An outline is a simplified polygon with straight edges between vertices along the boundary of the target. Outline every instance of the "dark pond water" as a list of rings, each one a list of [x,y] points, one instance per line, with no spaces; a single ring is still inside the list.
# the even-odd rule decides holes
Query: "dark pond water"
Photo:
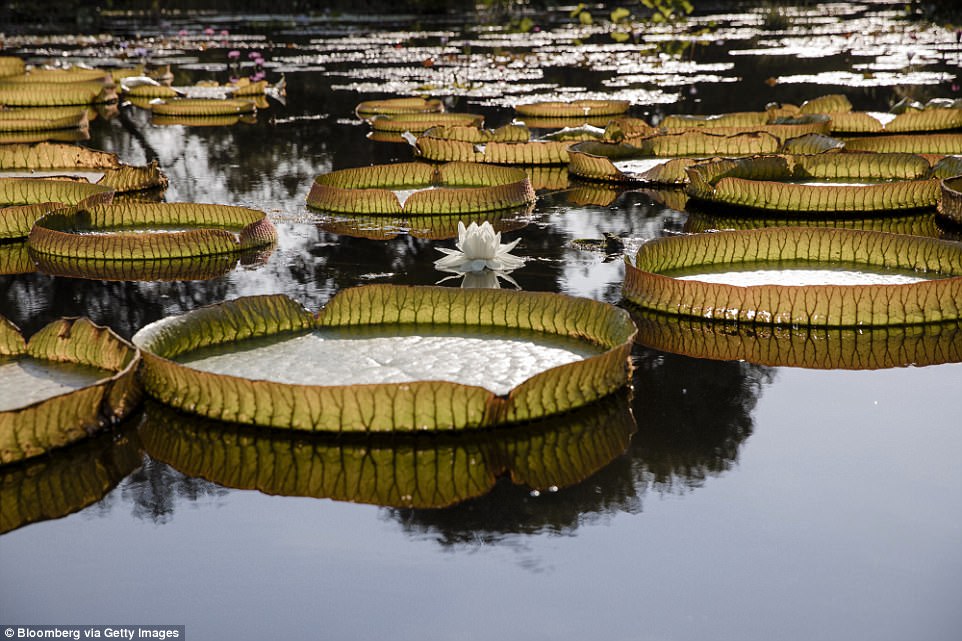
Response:
[[[120,430],[32,463],[0,470],[4,519],[0,541],[0,623],[184,624],[190,639],[792,639],[953,640],[962,635],[962,491],[961,364],[903,365],[959,359],[959,327],[913,332],[826,334],[803,337],[753,335],[754,358],[733,350],[725,361],[700,358],[698,332],[667,338],[649,323],[637,348],[631,393],[559,420],[476,437],[375,440],[303,439],[213,425],[148,404]],[[265,16],[170,23],[159,28],[117,23],[104,39],[6,37],[4,47],[38,62],[61,57],[103,64],[143,46],[155,62],[170,62],[180,85],[207,78],[226,80],[229,49],[263,52],[270,81],[287,76],[286,105],[273,100],[254,123],[220,127],[156,126],[135,107],[92,123],[89,144],[135,164],[156,157],[171,181],[165,199],[243,205],[266,210],[281,234],[277,248],[264,261],[234,266],[208,280],[157,282],[83,280],[35,273],[0,276],[0,311],[31,334],[56,317],[84,314],[128,337],[152,320],[237,296],[282,291],[315,310],[341,289],[367,283],[433,284],[446,276],[432,265],[452,240],[432,240],[418,222],[330,219],[303,204],[314,176],[332,169],[411,159],[407,146],[370,141],[352,109],[359,101],[428,86],[454,110],[481,112],[491,127],[511,121],[511,104],[540,98],[615,95],[633,100],[638,117],[761,109],[770,101],[792,102],[843,91],[859,110],[885,110],[903,97],[958,96],[960,47],[954,33],[898,21],[901,5],[849,3],[791,9],[781,31],[762,32],[763,12],[731,12],[698,19],[717,22],[715,33],[677,56],[612,41],[606,34],[564,25],[522,35],[443,22],[412,31],[409,19],[355,16],[326,22]],[[619,303],[623,263],[571,245],[576,238],[623,234],[630,250],[649,238],[712,226],[712,213],[677,210],[677,193],[590,191],[542,171],[535,211],[496,222],[528,262],[511,275],[523,289],[557,291]],[[927,212],[903,218],[906,230],[952,237]],[[803,353],[829,347],[818,369],[771,365],[801,363]],[[850,361],[832,355],[831,345],[858,344]],[[655,28],[645,38],[656,45],[671,40]],[[880,369],[831,369],[852,361]],[[693,357],[656,349],[681,344]]]

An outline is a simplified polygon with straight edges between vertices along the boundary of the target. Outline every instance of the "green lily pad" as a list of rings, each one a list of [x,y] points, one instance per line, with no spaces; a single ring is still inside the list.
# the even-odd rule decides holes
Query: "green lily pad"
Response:
[[[499,477],[509,477],[513,483],[539,490],[563,488],[583,481],[625,451],[636,428],[624,394],[616,394],[591,406],[510,429],[450,435],[431,434],[347,439],[342,435],[295,435],[185,415],[150,402],[140,432],[148,453],[185,474],[206,479],[227,487],[256,490],[272,495],[303,496],[403,508],[443,508],[490,493]]]
[[[731,135],[723,135],[693,130],[682,133],[658,135],[644,138],[637,147],[623,143],[615,144],[588,141],[576,144],[569,151],[570,158],[569,171],[574,175],[585,179],[622,183],[644,183],[681,184],[688,181],[687,168],[708,156],[722,155],[727,156],[774,152],[779,149],[779,140],[769,134],[756,132]]]
[[[756,216],[747,217],[719,215],[712,210],[691,205],[688,210],[689,215],[684,226],[684,231],[688,233],[699,233],[711,231],[756,229],[770,227],[825,227],[873,231],[954,240],[949,233],[936,222],[936,215],[930,212],[899,215],[886,215],[850,217],[814,217],[768,218]]]
[[[923,134],[901,135],[871,136],[844,139],[845,149],[852,151],[860,151],[884,153],[905,153],[943,155],[962,155],[962,134],[942,133],[940,134]]]
[[[87,437],[104,427],[125,417],[140,401],[140,388],[134,376],[140,361],[138,352],[109,329],[97,326],[85,319],[64,319],[52,322],[25,342],[16,327],[0,317],[0,366],[3,370],[4,385],[0,394],[0,463],[5,464],[36,456]]]
[[[962,175],[941,180],[941,199],[939,205],[939,213],[947,219],[955,223],[962,224]]]
[[[34,224],[29,237],[31,252],[83,260],[164,260],[220,254],[237,254],[241,251],[272,244],[276,241],[275,229],[262,211],[223,205],[184,203],[124,203],[92,206],[48,214]]]
[[[47,131],[63,129],[84,129],[88,127],[89,116],[88,109],[84,107],[36,107],[32,108],[10,109],[0,109],[0,132],[28,132]]]
[[[399,98],[369,101],[359,103],[356,107],[356,114],[361,118],[367,118],[371,116],[382,114],[389,115],[423,113],[438,113],[444,111],[443,103],[436,99],[427,99],[416,97],[410,98]]]
[[[579,118],[620,115],[626,113],[631,105],[628,101],[612,100],[576,100],[567,102],[561,101],[545,101],[515,106],[515,110],[521,117],[555,118]]]
[[[411,113],[407,114],[385,115],[374,115],[370,120],[373,131],[395,133],[408,132],[421,133],[433,127],[447,125],[456,125],[472,127],[480,127],[483,123],[484,119],[483,115],[463,113]]]
[[[190,281],[209,280],[225,275],[238,265],[238,254],[232,253],[165,259],[115,259],[81,258],[40,253],[29,249],[30,271],[36,271],[53,276],[104,281]]]
[[[307,431],[365,432],[475,429],[536,419],[591,403],[626,385],[630,344],[634,330],[626,312],[603,303],[548,293],[375,285],[341,291],[316,317],[283,295],[245,297],[153,323],[135,334],[134,341],[145,352],[144,384],[151,395],[175,408],[221,420]],[[327,349],[323,336],[341,337],[333,345],[350,349],[351,333],[386,339],[362,344],[369,353],[383,343],[393,355],[403,355],[385,334],[397,333],[415,352],[406,354],[417,359],[419,335],[449,336],[459,356],[435,361],[439,376],[393,378],[396,382],[373,382],[394,377],[390,363],[382,367],[351,350],[351,375],[371,374],[370,382],[351,385],[307,384],[296,381],[336,381],[317,368],[327,364],[335,367],[344,359],[303,360],[304,368],[271,368],[269,375],[254,373],[272,358],[280,358],[291,349]],[[499,395],[484,387],[439,378],[441,369],[461,369],[463,350],[456,337],[480,337],[495,330],[526,337],[518,348],[539,350],[530,338],[532,332],[553,344],[580,344],[584,357],[547,350],[541,356],[567,362],[533,374],[521,383],[504,379],[510,391]],[[250,365],[228,364],[229,356],[218,360],[217,346],[228,347]],[[214,369],[225,369],[232,374],[203,371],[201,362],[185,363],[192,355]],[[508,361],[499,357],[485,367],[495,369]],[[252,377],[236,375],[244,367],[251,367]],[[510,365],[504,372],[515,377]]]
[[[489,142],[481,144],[463,141],[441,139],[428,136],[422,136],[417,139],[416,153],[425,159],[438,162],[449,162],[453,161],[507,165],[567,165],[569,161],[569,148],[575,143],[571,141],[560,141],[542,140],[522,142]]]
[[[117,101],[117,95],[112,87],[99,82],[79,82],[44,84],[9,82],[9,78],[2,78],[0,82],[0,103],[6,107],[29,107],[87,105]]]
[[[472,213],[516,208],[534,202],[535,194],[525,173],[519,169],[478,164],[453,162],[437,166],[424,163],[403,163],[338,170],[317,177],[307,198],[309,207],[334,212],[365,214],[406,215]]]
[[[857,327],[935,323],[962,319],[962,246],[948,241],[878,232],[838,229],[782,227],[663,238],[646,243],[638,252],[635,265],[627,264],[623,295],[634,304],[661,313],[751,324],[826,327]],[[894,272],[881,284],[817,284],[746,284],[746,278],[715,280],[702,276],[723,266],[738,269],[774,270],[774,275],[763,274],[767,280],[779,274],[781,282],[799,283],[805,274],[799,270],[848,268],[853,274]],[[843,282],[854,282],[847,273]],[[897,280],[905,284],[886,284]]]
[[[12,56],[0,56],[0,78],[19,75],[24,73],[25,67],[24,61],[18,57]]]
[[[924,157],[908,154],[878,154],[853,152],[844,154],[778,155],[710,161],[687,168],[689,178],[688,193],[692,198],[724,205],[769,211],[836,213],[840,212],[905,210],[935,206],[938,198],[938,181],[929,177],[930,165]]]
[[[152,114],[171,117],[212,117],[229,115],[248,114],[256,111],[256,105],[252,100],[236,99],[172,98],[161,102],[150,102],[150,109]]]
[[[94,150],[79,146],[43,142],[31,145],[6,145],[0,148],[0,172],[44,172],[69,175],[73,172],[91,171],[94,175],[85,181],[108,187],[119,193],[166,187],[168,183],[167,177],[160,171],[156,160],[145,166],[138,167],[122,164],[116,154]]]

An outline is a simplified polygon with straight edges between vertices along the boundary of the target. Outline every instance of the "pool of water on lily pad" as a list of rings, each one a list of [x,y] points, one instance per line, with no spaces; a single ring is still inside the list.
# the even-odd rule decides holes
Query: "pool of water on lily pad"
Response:
[[[960,363],[866,371],[813,370],[691,358],[636,346],[631,399],[604,423],[635,421],[629,443],[601,439],[599,426],[582,420],[540,428],[507,445],[497,433],[457,454],[433,440],[360,442],[319,464],[316,445],[306,436],[257,439],[235,430],[218,440],[207,423],[180,417],[180,440],[159,455],[147,431],[172,420],[149,404],[107,440],[53,454],[29,465],[0,468],[0,623],[184,624],[189,639],[797,639],[956,639],[962,627],[962,478],[958,396]],[[407,18],[317,20],[256,17],[257,27],[221,18],[207,21],[233,38],[219,43],[201,33],[207,22],[172,22],[162,30],[115,22],[115,41],[97,46],[77,38],[4,41],[8,51],[44,59],[66,50],[92,61],[119,54],[125,38],[153,37],[154,59],[171,62],[177,84],[226,75],[229,49],[263,51],[270,81],[287,75],[286,105],[275,101],[250,124],[216,127],[160,126],[134,107],[91,124],[90,147],[117,152],[129,164],[156,158],[171,181],[165,199],[249,206],[268,211],[280,240],[270,256],[210,280],[142,282],[85,280],[26,273],[0,276],[0,311],[30,335],[54,318],[84,314],[128,337],[151,321],[240,295],[283,292],[315,310],[343,288],[374,282],[429,285],[447,276],[432,265],[455,241],[401,233],[387,240],[331,233],[324,217],[304,205],[313,177],[328,170],[411,159],[407,145],[371,142],[352,112],[355,103],[432,84],[451,110],[485,113],[490,127],[511,121],[511,102],[602,93],[633,100],[637,116],[758,110],[768,101],[798,102],[824,93],[845,92],[859,110],[884,111],[907,92],[917,98],[952,95],[961,50],[954,35],[898,21],[900,7],[852,4],[799,8],[791,31],[760,33],[761,12],[725,12],[713,37],[675,60],[569,26],[516,36],[499,30],[463,33],[457,20],[406,33]],[[650,190],[564,189],[541,190],[535,210],[505,228],[503,242],[522,239],[514,252],[528,261],[510,276],[525,290],[555,291],[619,303],[622,259],[576,248],[571,240],[620,234],[630,252],[650,238],[682,232],[686,213],[662,204],[678,196]],[[478,456],[496,462],[501,475],[488,494],[449,508],[388,507],[283,493],[290,484],[333,475],[338,497],[379,484],[433,487],[450,475],[468,484]],[[88,488],[75,502],[46,500],[68,487]],[[393,446],[399,452],[385,468],[375,454]]]

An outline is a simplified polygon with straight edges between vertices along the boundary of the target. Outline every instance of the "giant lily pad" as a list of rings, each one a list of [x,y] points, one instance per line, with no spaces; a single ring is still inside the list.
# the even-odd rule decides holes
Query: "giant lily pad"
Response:
[[[221,205],[186,203],[123,203],[120,204],[92,206],[48,214],[35,223],[29,237],[31,250],[35,253],[86,260],[164,260],[220,254],[235,254],[241,251],[274,243],[276,239],[275,229],[263,212],[246,208]]]
[[[81,258],[39,253],[28,248],[31,270],[54,276],[104,281],[183,281],[208,280],[225,275],[237,266],[239,257],[235,254],[221,254],[165,259],[123,259]],[[244,263],[244,254],[241,254],[241,262]]]
[[[46,131],[64,129],[84,129],[88,127],[89,114],[87,107],[40,107],[16,109],[0,109],[0,132],[27,132]]]
[[[408,113],[410,114],[378,115],[371,118],[370,123],[373,130],[377,132],[397,133],[406,132],[419,133],[436,126],[451,125],[457,125],[473,127],[477,127],[483,124],[484,117],[478,114],[458,113]]]
[[[721,155],[730,156],[773,152],[778,150],[780,144],[778,139],[769,134],[756,132],[731,135],[722,135],[698,131],[688,131],[683,133],[659,135],[642,139],[640,147],[624,144],[615,144],[586,141],[573,146],[569,152],[571,159],[569,170],[573,175],[583,178],[608,182],[628,183],[639,182],[670,184],[680,184],[688,181],[687,168],[708,156]]]
[[[422,163],[405,163],[338,170],[317,177],[307,198],[307,204],[312,207],[334,212],[365,214],[437,214],[470,213],[515,208],[535,201],[535,194],[525,173],[519,169],[478,164],[454,162],[438,166]]]
[[[869,136],[857,138],[850,138],[845,140],[845,149],[853,151],[862,151],[888,153],[906,153],[939,155],[962,154],[962,134],[942,133],[939,134],[891,135],[883,136]]]
[[[0,56],[0,78],[19,75],[23,73],[25,69],[25,64],[21,58],[13,56]]]
[[[514,210],[502,210],[465,216],[461,214],[447,215],[422,215],[406,217],[398,217],[378,215],[346,216],[333,216],[318,223],[319,228],[336,234],[375,240],[389,240],[405,233],[413,237],[440,240],[458,238],[458,222],[466,224],[489,222],[497,232],[517,230],[528,224],[525,217],[533,211],[533,205]]]
[[[962,248],[954,242],[869,231],[814,228],[769,228],[663,238],[648,242],[639,250],[635,265],[627,264],[623,292],[628,301],[660,313],[755,324],[827,327],[851,327],[920,324],[962,319]],[[836,273],[817,273],[818,284],[748,284],[748,276],[758,276],[759,282],[801,282],[808,270],[832,270]],[[722,267],[743,272],[714,278],[709,275]],[[843,284],[857,282],[864,271],[873,275],[868,284]],[[891,272],[889,276],[880,278],[879,273]]]
[[[1,81],[5,83],[36,84],[50,85],[86,82],[93,82],[103,84],[113,84],[111,74],[102,70],[82,67],[71,67],[64,69],[52,69],[34,68],[22,74],[13,76],[5,76]]]
[[[764,112],[743,112],[708,116],[669,115],[658,124],[661,131],[669,133],[680,133],[690,131],[703,131],[723,135],[733,135],[743,133],[763,132],[775,137],[781,142],[800,136],[814,134],[827,134],[830,130],[830,119],[825,116],[815,116],[807,115],[792,117],[771,118],[769,114]]]
[[[157,188],[167,188],[167,177],[160,171],[156,160],[146,166],[136,167],[121,163],[116,154],[94,150],[74,145],[41,143],[32,145],[7,145],[0,148],[0,172],[27,171],[34,177],[39,171],[54,175],[81,172],[81,177],[86,181],[108,187],[119,193]]]
[[[29,524],[67,516],[101,500],[125,478],[143,463],[136,433],[125,433],[119,436],[110,431],[58,451],[54,455],[30,459],[20,464],[0,468],[0,535]]]
[[[645,346],[672,353],[712,360],[746,361],[762,365],[798,367],[816,369],[881,369],[911,365],[920,366],[962,362],[962,324],[956,322],[903,326],[856,328],[795,327],[746,325],[687,317],[668,319],[664,315],[644,310],[636,310],[631,314],[638,328],[637,342]]]
[[[179,98],[156,102],[151,102],[150,107],[153,114],[171,117],[213,117],[252,113],[257,110],[254,101],[242,99],[225,99]]]
[[[113,88],[98,82],[82,82],[47,84],[41,84],[10,82],[5,78],[0,81],[0,104],[9,107],[29,107],[52,106],[85,105],[116,101],[117,95]]]
[[[240,298],[153,323],[138,332],[133,341],[145,351],[144,383],[149,393],[163,402],[183,410],[221,420],[307,431],[365,432],[474,429],[526,421],[573,409],[608,395],[627,383],[629,349],[634,330],[627,313],[604,303],[549,293],[376,285],[341,291],[316,317],[287,297],[277,295]],[[512,354],[531,352],[542,365],[523,371],[515,358],[484,352],[501,344],[499,338],[482,348],[473,339],[498,336],[503,332],[515,338]],[[306,367],[270,366],[269,360],[292,350],[298,353],[297,362]],[[587,350],[579,356],[540,351],[542,342]],[[304,353],[344,348],[350,356],[304,357]],[[475,384],[465,384],[456,369],[499,389],[500,393]],[[433,336],[456,349],[450,357],[440,357]],[[371,349],[386,347],[393,357],[382,367]],[[415,374],[411,368],[433,363],[429,372]],[[238,356],[254,367],[227,364]],[[357,384],[321,384],[345,380],[355,376]],[[566,362],[538,372],[548,361]],[[341,367],[338,373],[324,371],[323,367]]]
[[[98,204],[111,202],[115,192],[109,187],[65,180],[0,178],[0,239],[26,238],[37,219],[50,212],[70,206],[91,206]]]
[[[936,215],[932,212],[851,217],[813,217],[769,218],[757,216],[729,216],[719,215],[709,208],[689,206],[687,219],[684,225],[684,231],[690,233],[726,230],[740,230],[787,226],[808,227],[827,227],[874,231],[955,240],[949,233],[936,222]]]
[[[938,196],[938,181],[929,178],[930,166],[924,157],[908,154],[876,154],[855,152],[843,154],[777,155],[712,161],[687,168],[689,179],[688,192],[693,198],[726,205],[769,211],[815,212],[835,213],[840,212],[900,210],[935,206]]]
[[[440,100],[414,97],[410,98],[397,98],[362,102],[356,106],[356,114],[362,119],[381,114],[390,115],[424,113],[438,113],[444,111],[444,105]]]
[[[444,162],[455,161],[506,165],[567,165],[569,161],[568,151],[574,141],[562,141],[540,140],[524,142],[492,142],[481,144],[423,136],[418,138],[416,148],[418,155],[428,160]]]
[[[616,394],[591,406],[515,428],[449,435],[428,434],[354,439],[324,435],[290,434],[272,430],[252,431],[250,427],[185,415],[150,402],[140,432],[149,455],[192,477],[201,477],[227,487],[258,490],[273,495],[324,498],[402,508],[442,508],[490,493],[499,477],[506,476],[514,483],[540,490],[563,488],[583,481],[626,450],[635,426],[624,394]]]
[[[0,390],[0,463],[4,464],[22,460],[77,441],[126,416],[139,402],[140,392],[135,375],[140,360],[138,352],[109,329],[97,326],[85,319],[62,319],[47,325],[26,342],[15,326],[0,317],[0,367],[3,371],[4,384]]]
[[[520,116],[546,118],[578,118],[621,115],[627,112],[630,106],[630,102],[617,100],[577,100],[569,102],[555,101],[546,101],[520,105],[515,106],[515,110]]]
[[[939,206],[939,211],[942,216],[958,224],[962,224],[962,175],[949,178],[941,181],[941,193],[942,197]]]

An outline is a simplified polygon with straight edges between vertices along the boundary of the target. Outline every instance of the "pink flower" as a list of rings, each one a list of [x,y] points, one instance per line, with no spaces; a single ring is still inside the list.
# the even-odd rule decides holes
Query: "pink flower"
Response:
[[[209,27],[203,30],[204,35],[208,35],[209,36],[214,35],[215,31],[212,27]]]
[[[235,60],[239,59],[241,54],[238,50],[230,50],[227,55],[230,60]]]

